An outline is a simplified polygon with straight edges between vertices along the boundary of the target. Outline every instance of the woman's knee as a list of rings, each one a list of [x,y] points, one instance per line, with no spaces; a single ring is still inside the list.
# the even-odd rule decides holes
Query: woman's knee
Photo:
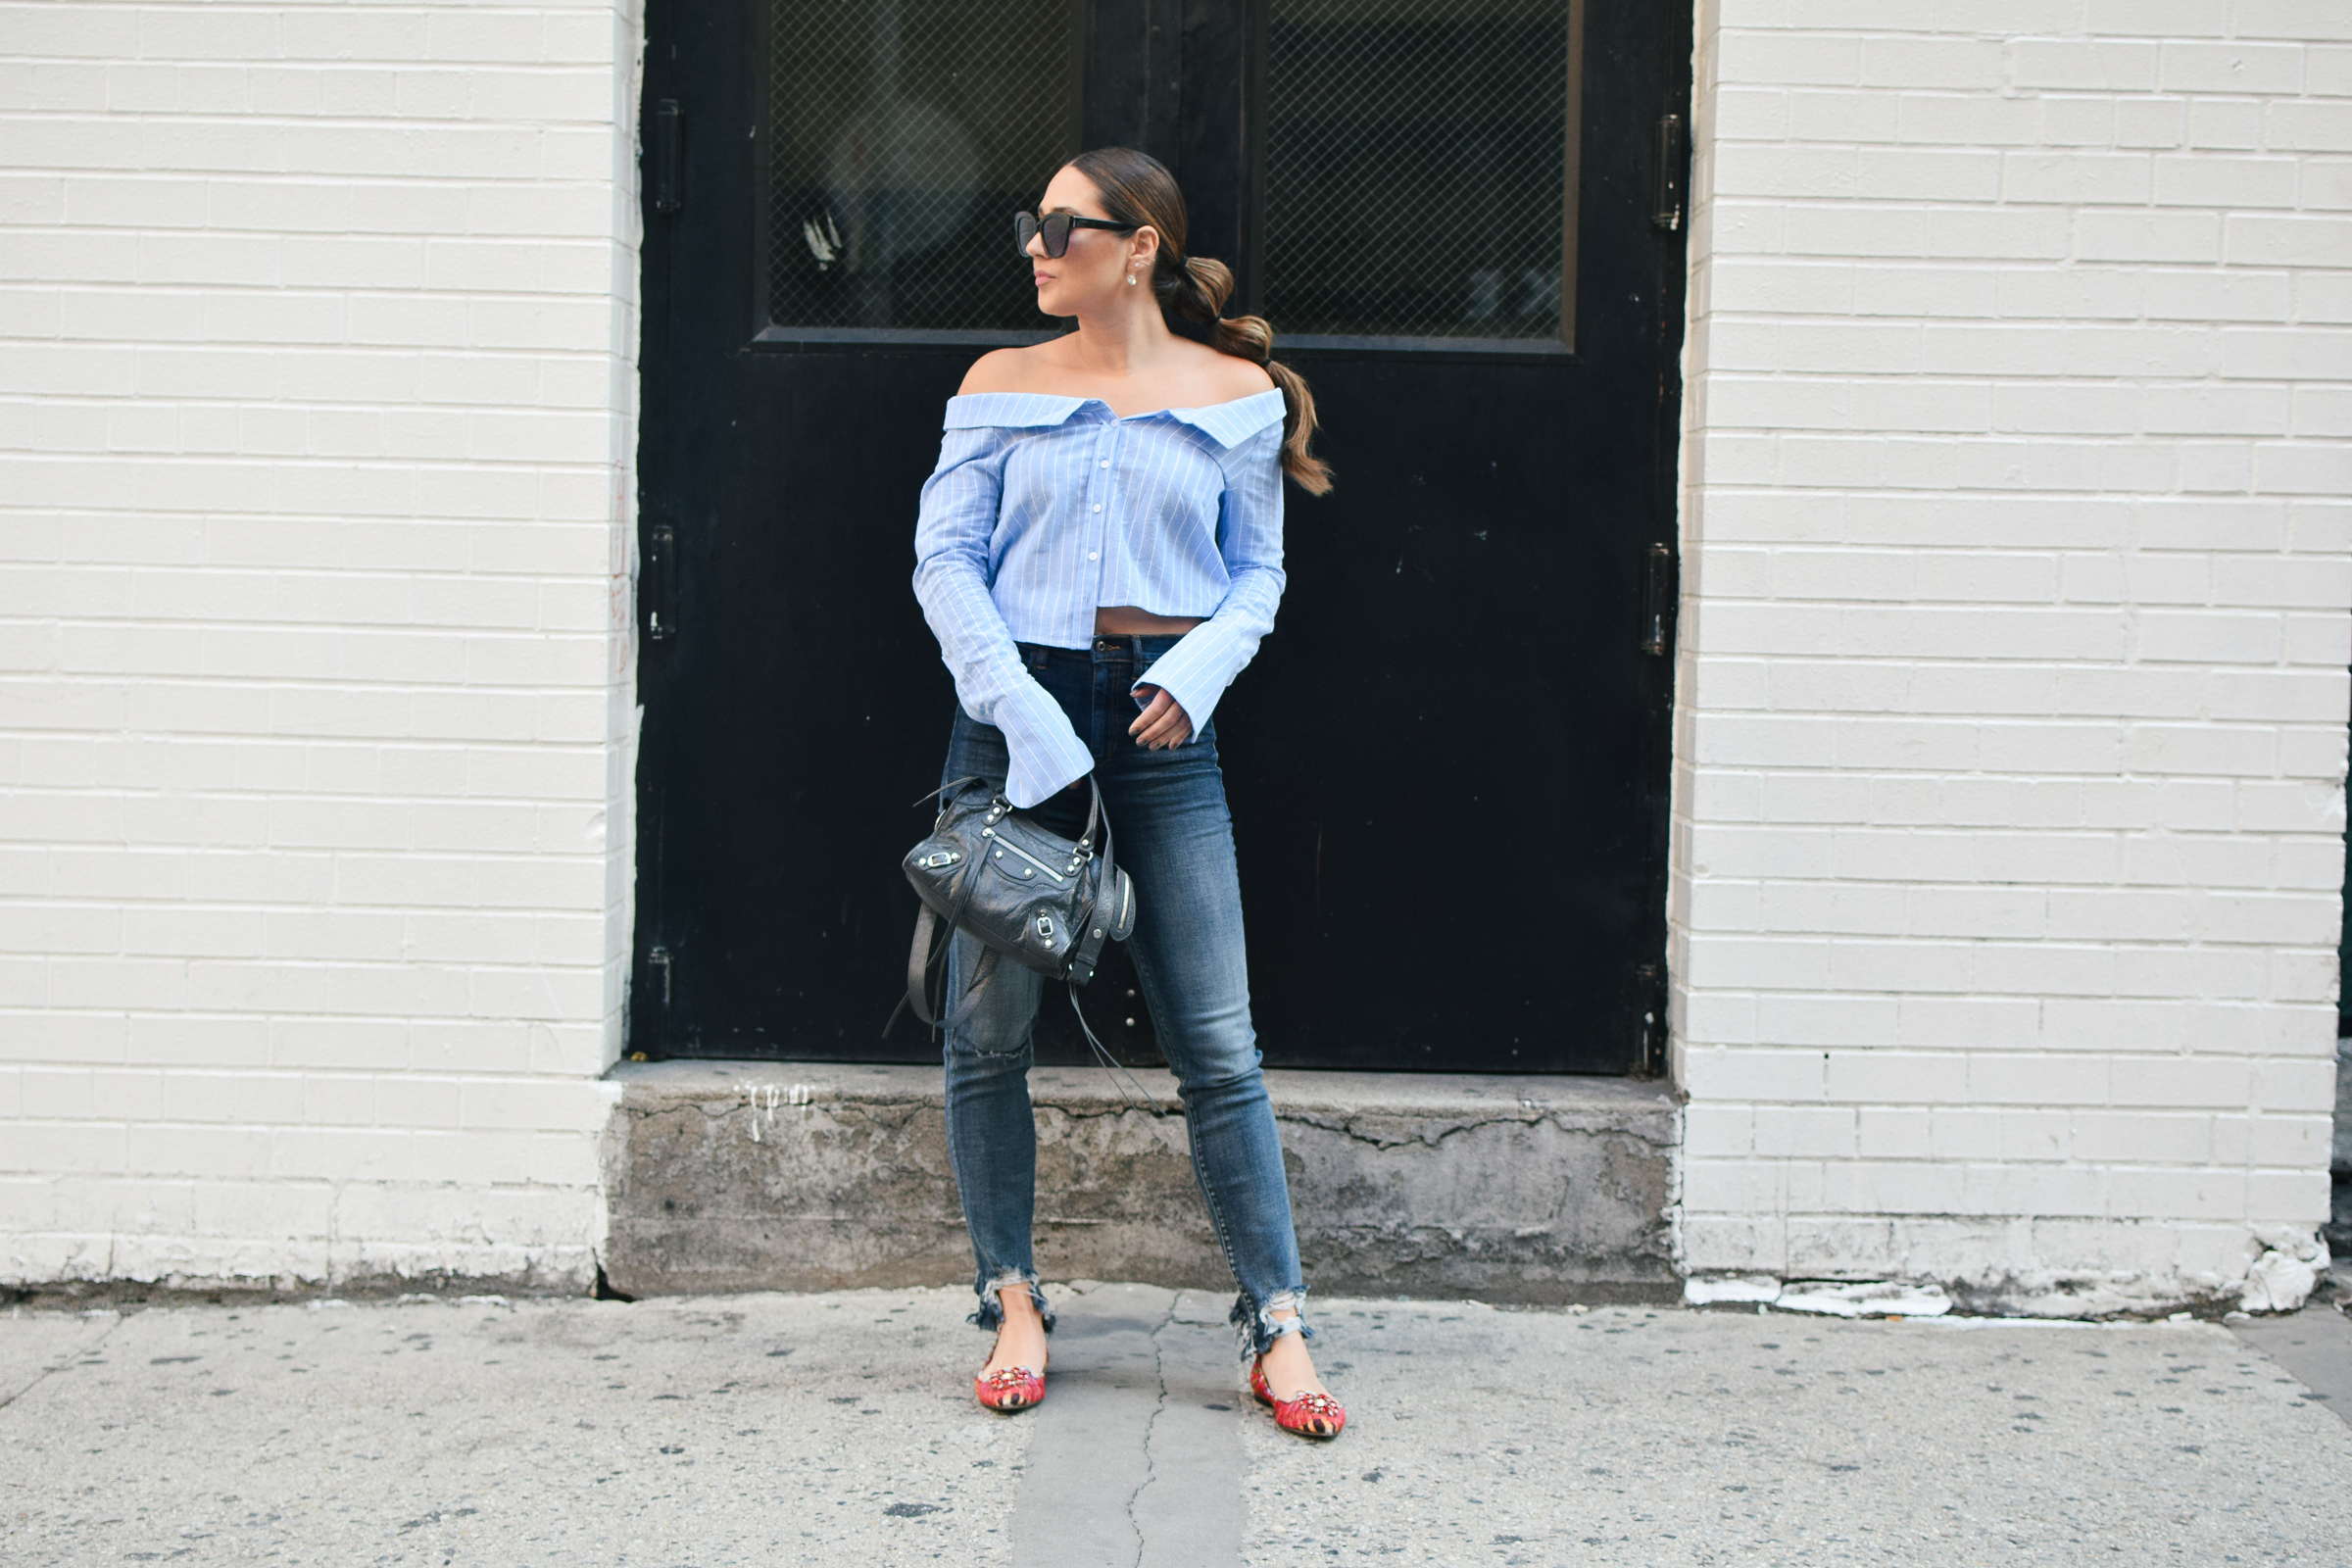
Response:
[[[1171,1067],[1187,1092],[1213,1092],[1247,1088],[1260,1081],[1262,1054],[1258,1049],[1248,1004],[1245,1000],[1236,1005],[1179,1019],[1176,1027],[1163,1031],[1160,1038]]]
[[[1032,1026],[1026,1022],[1015,1028],[1000,1024],[993,1026],[977,1014],[965,1024],[948,1031],[943,1053],[948,1065],[991,1071],[1025,1071],[1032,1055]]]
[[[1168,1054],[1182,1090],[1188,1098],[1210,1095],[1222,1099],[1263,1097],[1262,1054],[1255,1047],[1253,1037],[1205,1049],[1172,1051]]]

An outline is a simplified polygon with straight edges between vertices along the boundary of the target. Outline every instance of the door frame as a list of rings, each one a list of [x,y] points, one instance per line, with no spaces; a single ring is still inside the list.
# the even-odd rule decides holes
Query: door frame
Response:
[[[1238,278],[1236,310],[1257,310],[1263,295],[1265,60],[1269,9],[1263,0],[1071,0],[1085,14],[1082,143],[1170,148],[1191,203],[1195,252],[1229,257]],[[1591,119],[1625,80],[1594,77],[1595,60],[1585,48],[1592,0],[1572,0],[1568,177],[1576,198],[1565,203],[1567,283],[1578,308],[1565,314],[1559,355],[1573,358],[1594,280],[1582,253],[1596,203],[1658,207],[1658,192],[1673,188],[1679,221],[1659,229],[1648,285],[1660,370],[1653,438],[1651,611],[1656,645],[1644,667],[1650,719],[1642,763],[1647,875],[1640,948],[1655,959],[1643,972],[1648,1004],[1627,1064],[1636,1077],[1664,1071],[1673,757],[1676,580],[1687,222],[1679,220],[1687,185],[1688,137],[1646,170],[1588,168]],[[749,224],[755,206],[744,191],[696,188],[697,143],[723,132],[723,116],[695,113],[692,100],[713,84],[679,82],[662,46],[688,0],[649,0],[640,122],[643,213],[637,608],[641,656],[668,633],[660,620],[665,591],[674,586],[676,545],[667,509],[654,491],[670,465],[663,401],[676,373],[667,324],[679,293],[662,196],[718,203]],[[656,747],[640,746],[637,757],[637,853],[625,1051],[660,1054],[662,1023],[647,1002],[667,989],[669,970],[648,911],[661,911],[662,804]],[[921,357],[1043,339],[1050,332],[975,332],[770,326],[755,307],[758,268],[735,292],[744,319],[738,354],[812,356],[897,352]],[[1285,335],[1279,352],[1305,371],[1383,364],[1492,363],[1495,356],[1539,353],[1526,342],[1353,339]],[[1644,72],[1660,112],[1690,123],[1690,0],[1670,0],[1658,33],[1675,41]],[[757,103],[757,51],[744,49],[735,68],[737,101]],[[687,103],[679,143],[660,135],[663,100]],[[1230,114],[1187,113],[1186,92],[1231,104]],[[760,0],[747,0],[744,19],[757,32],[763,24]]]

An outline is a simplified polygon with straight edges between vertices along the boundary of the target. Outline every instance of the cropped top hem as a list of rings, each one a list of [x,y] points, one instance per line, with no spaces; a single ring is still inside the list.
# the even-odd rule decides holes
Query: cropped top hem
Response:
[[[1009,758],[1006,797],[1016,806],[1033,806],[1089,771],[1094,760],[1060,710],[1032,676],[1015,643],[1084,650],[1091,644],[1100,608],[1131,605],[1154,614],[1200,618],[1138,676],[1170,692],[1200,734],[1225,688],[1270,630],[1283,588],[1281,440],[1284,394],[1271,389],[1223,404],[1118,416],[1102,399],[1003,392],[957,395],[946,407],[940,463],[923,489],[917,516],[913,585],[966,713],[1004,732]]]

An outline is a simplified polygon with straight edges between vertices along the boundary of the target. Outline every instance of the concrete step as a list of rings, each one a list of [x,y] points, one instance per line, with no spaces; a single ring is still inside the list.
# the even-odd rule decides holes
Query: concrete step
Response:
[[[1269,1072],[1309,1286],[1320,1293],[1467,1297],[1512,1302],[1671,1298],[1676,1289],[1664,1220],[1681,1108],[1664,1085],[1609,1079],[1288,1072]],[[632,1295],[969,1283],[973,1265],[949,1166],[940,1070],[928,1066],[675,1061],[616,1067],[623,1098],[605,1150],[610,1224],[605,1267],[613,1286]],[[1029,1076],[1040,1135],[1036,1250],[1045,1277],[1138,1281],[1174,1288],[1232,1290],[1191,1168],[1182,1121],[1130,1109],[1102,1071],[1038,1067]],[[1152,1071],[1141,1076],[1162,1104],[1175,1104],[1173,1078]]]

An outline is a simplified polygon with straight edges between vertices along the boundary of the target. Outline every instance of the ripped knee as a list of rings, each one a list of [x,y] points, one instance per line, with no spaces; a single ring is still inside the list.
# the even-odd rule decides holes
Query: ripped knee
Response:
[[[1043,977],[1016,964],[967,964],[960,950],[951,971],[950,1006],[954,1020],[946,1032],[945,1054],[1004,1062],[1024,1060],[1029,1056]],[[966,974],[975,976],[971,991],[962,989]],[[957,938],[959,950],[966,939]]]
[[[974,1059],[996,1065],[1026,1065],[1032,1052],[1032,1037],[1030,1029],[1024,1028],[1014,1035],[1009,1032],[977,1031],[967,1028],[958,1028],[949,1032],[945,1049],[948,1055]]]

